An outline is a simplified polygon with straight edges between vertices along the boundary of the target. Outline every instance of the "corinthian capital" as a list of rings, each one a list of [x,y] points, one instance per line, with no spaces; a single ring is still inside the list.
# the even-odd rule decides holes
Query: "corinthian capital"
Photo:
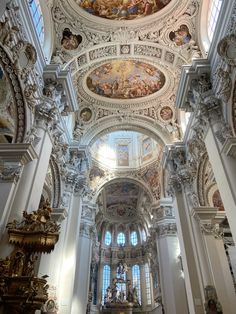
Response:
[[[176,223],[170,222],[172,223],[165,223],[158,226],[157,231],[159,237],[162,237],[170,235],[176,235],[177,233],[177,228]]]
[[[21,173],[22,167],[23,166],[3,166],[0,170],[0,180],[3,181],[18,181],[19,178]]]

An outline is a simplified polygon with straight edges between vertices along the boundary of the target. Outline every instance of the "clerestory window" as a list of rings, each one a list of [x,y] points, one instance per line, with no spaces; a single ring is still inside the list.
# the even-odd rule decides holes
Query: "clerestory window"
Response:
[[[39,40],[42,46],[43,46],[44,40],[44,26],[42,12],[40,6],[39,0],[29,0],[29,5],[31,13],[35,27]]]

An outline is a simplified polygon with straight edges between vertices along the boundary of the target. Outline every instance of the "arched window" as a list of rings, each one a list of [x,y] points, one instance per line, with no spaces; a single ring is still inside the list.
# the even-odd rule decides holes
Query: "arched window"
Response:
[[[135,287],[137,291],[138,299],[139,303],[141,304],[141,296],[140,279],[140,269],[139,265],[135,265],[133,266],[132,267],[132,283],[134,289]]]
[[[108,244],[108,247],[111,243],[111,233],[108,231],[106,231],[105,236],[105,241],[104,241],[107,246]]]
[[[117,236],[117,244],[123,246],[124,246],[125,242],[125,236],[123,232],[120,232]]]
[[[106,290],[110,285],[110,267],[109,265],[105,265],[103,269],[103,278],[102,295],[102,304],[104,304],[104,299],[106,294]]]
[[[147,304],[150,305],[151,303],[151,292],[150,277],[149,265],[146,262],[145,267],[145,278],[146,288],[146,292]]]
[[[40,6],[39,0],[29,0],[29,5],[31,13],[37,34],[41,44],[42,46],[44,42],[44,27],[43,18]]]
[[[212,41],[212,40],[214,33],[217,21],[217,20],[219,16],[220,11],[223,0],[211,0],[209,4],[208,19],[208,36],[210,41]]]
[[[131,232],[131,244],[134,246],[136,246],[138,243],[137,233],[138,232],[135,231]]]
[[[147,239],[147,238],[145,230],[143,228],[142,233],[142,239],[145,243]]]

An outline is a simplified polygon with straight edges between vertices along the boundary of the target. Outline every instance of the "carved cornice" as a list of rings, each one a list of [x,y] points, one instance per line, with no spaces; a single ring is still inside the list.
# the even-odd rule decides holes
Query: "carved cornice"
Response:
[[[32,145],[30,144],[22,144],[19,143],[15,144],[0,144],[0,159],[4,161],[9,162],[19,163],[23,165],[24,165],[38,157]]]

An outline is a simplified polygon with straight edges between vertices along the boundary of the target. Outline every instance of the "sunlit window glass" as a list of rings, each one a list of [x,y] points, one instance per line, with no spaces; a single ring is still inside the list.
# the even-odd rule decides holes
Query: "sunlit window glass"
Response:
[[[143,228],[142,233],[142,238],[145,243],[147,239],[145,230]]]
[[[141,304],[141,296],[140,279],[140,269],[139,265],[136,265],[132,266],[132,281],[133,289],[135,289],[137,294],[139,304]]]
[[[39,2],[39,0],[29,0],[29,5],[31,13],[37,34],[39,38],[41,44],[43,44],[44,40],[44,27],[42,14]]]
[[[212,41],[212,40],[214,33],[216,25],[219,15],[221,7],[223,0],[211,0],[209,7],[208,18],[208,36],[210,41]]]
[[[106,231],[105,236],[105,243],[106,245],[110,245],[111,243],[111,233],[108,231]]]
[[[137,232],[135,231],[134,230],[131,234],[131,243],[134,247],[135,246],[138,244]]]
[[[102,296],[102,304],[104,304],[104,300],[106,293],[107,288],[110,286],[110,267],[109,265],[105,265],[103,269],[103,279]]]
[[[124,233],[120,232],[117,237],[117,243],[118,245],[122,245],[122,247],[125,243],[125,237]]]
[[[151,304],[151,292],[150,277],[149,265],[146,262],[145,267],[145,275],[146,289],[146,293],[147,303],[148,305]]]

